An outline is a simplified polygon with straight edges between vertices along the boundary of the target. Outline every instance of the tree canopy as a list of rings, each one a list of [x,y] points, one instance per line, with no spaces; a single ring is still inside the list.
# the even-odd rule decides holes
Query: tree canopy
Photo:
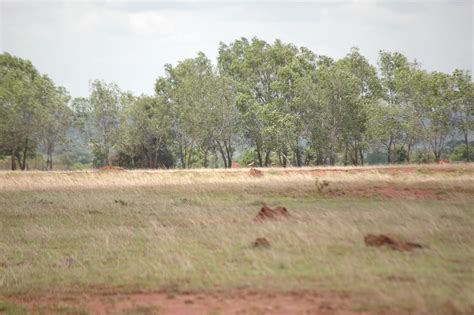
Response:
[[[70,143],[82,143],[82,150],[90,151],[95,167],[117,165],[132,168],[155,168],[232,167],[235,161],[268,167],[273,165],[296,166],[329,164],[360,165],[367,163],[400,163],[436,161],[446,158],[469,161],[473,154],[471,137],[474,123],[474,86],[469,70],[456,69],[453,73],[429,72],[399,52],[380,51],[377,65],[373,65],[354,47],[342,58],[337,60],[279,40],[269,43],[257,38],[241,38],[229,43],[220,43],[216,65],[202,53],[173,65],[165,65],[165,74],[155,81],[155,95],[134,95],[119,88],[116,84],[94,79],[90,84],[90,96],[72,99],[66,89],[55,85],[48,76],[40,74],[30,62],[5,53],[0,56],[0,155],[9,160],[11,169],[28,169],[28,161],[38,156],[44,157],[44,169],[53,170],[53,158],[57,151],[84,156],[80,150],[73,153]]]

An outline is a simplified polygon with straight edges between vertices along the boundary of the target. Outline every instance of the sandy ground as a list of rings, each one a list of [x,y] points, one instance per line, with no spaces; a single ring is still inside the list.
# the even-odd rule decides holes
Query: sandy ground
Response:
[[[54,313],[61,309],[65,310],[70,309],[82,310],[94,314],[221,314],[319,314],[323,315],[336,314],[344,315],[355,314],[369,314],[354,308],[353,300],[347,293],[332,293],[320,294],[313,292],[296,292],[282,293],[275,292],[238,290],[216,293],[156,293],[135,293],[131,294],[101,293],[91,294],[87,293],[72,295],[46,295],[33,297],[29,296],[18,296],[8,300],[25,306],[30,313]]]

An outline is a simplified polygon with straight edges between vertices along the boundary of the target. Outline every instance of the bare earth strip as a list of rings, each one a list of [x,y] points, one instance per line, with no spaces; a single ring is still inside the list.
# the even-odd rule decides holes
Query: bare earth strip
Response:
[[[339,314],[343,315],[358,314],[363,315],[367,312],[353,310],[350,295],[341,293],[324,294],[300,291],[284,293],[280,292],[250,291],[240,290],[221,293],[186,293],[182,294],[164,293],[145,293],[102,295],[81,294],[72,296],[44,296],[40,298],[16,298],[12,300],[26,306],[29,311],[38,313],[61,310],[61,305],[66,311],[69,304],[79,306],[93,314],[187,314],[302,314]],[[68,310],[75,309],[71,306]]]

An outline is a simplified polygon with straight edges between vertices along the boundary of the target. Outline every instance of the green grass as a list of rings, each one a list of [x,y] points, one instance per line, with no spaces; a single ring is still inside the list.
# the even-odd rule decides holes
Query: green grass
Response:
[[[0,314],[11,315],[25,315],[27,314],[26,310],[22,307],[16,304],[9,302],[4,301],[0,301]]]
[[[123,187],[101,185],[97,187],[9,190],[0,191],[0,264],[0,296],[54,292],[88,291],[106,286],[111,291],[161,290],[176,291],[210,291],[240,288],[290,290],[345,291],[361,299],[355,307],[374,311],[395,310],[408,313],[413,311],[444,314],[446,302],[467,313],[472,309],[474,301],[474,212],[472,195],[442,200],[401,200],[377,198],[327,198],[305,178],[300,179],[301,185],[295,187],[296,178],[274,184],[261,180],[239,179],[238,183],[226,182],[219,185],[199,186],[160,185],[130,185]],[[383,248],[366,248],[362,238],[368,233],[383,233],[426,244],[430,248],[406,253]],[[294,217],[290,221],[256,224],[253,219],[263,202],[271,206],[284,205]],[[249,245],[258,237],[266,237],[271,243],[271,249],[256,250]],[[391,184],[404,185],[403,177],[398,176]],[[341,178],[339,189],[353,185],[352,179],[345,184]],[[10,304],[0,304],[0,310],[11,308]],[[412,179],[407,185],[417,187],[417,181]],[[67,258],[72,258],[72,265],[64,264]],[[453,181],[448,188],[460,184]]]

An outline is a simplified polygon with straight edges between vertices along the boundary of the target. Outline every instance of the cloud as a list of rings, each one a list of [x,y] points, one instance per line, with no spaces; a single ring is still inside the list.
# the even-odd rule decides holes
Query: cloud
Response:
[[[372,63],[376,63],[379,48],[389,51],[396,50],[421,61],[428,70],[451,71],[455,68],[472,68],[473,57],[472,22],[472,4],[466,1],[444,2],[446,0],[405,2],[393,1],[362,1],[314,1],[306,3],[243,2],[209,3],[177,3],[148,1],[139,3],[123,1],[81,2],[19,2],[3,1],[0,7],[0,48],[26,59],[30,59],[41,72],[49,74],[55,82],[64,86],[75,96],[84,96],[88,94],[88,81],[97,78],[115,82],[124,89],[139,93],[153,93],[153,85],[156,78],[163,73],[163,65],[195,56],[198,51],[202,51],[215,61],[220,40],[227,43],[243,36],[249,38],[256,36],[269,42],[279,39],[312,49],[317,53],[337,58],[344,56],[352,46],[358,46]]]
[[[128,21],[133,31],[134,32],[140,34],[172,34],[175,30],[175,22],[168,16],[164,14],[150,11],[134,13],[128,14]]]

